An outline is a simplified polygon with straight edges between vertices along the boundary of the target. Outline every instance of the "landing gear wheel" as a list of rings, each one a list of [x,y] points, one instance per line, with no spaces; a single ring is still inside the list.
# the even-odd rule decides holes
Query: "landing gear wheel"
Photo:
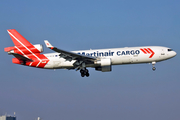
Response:
[[[88,69],[85,69],[84,72],[87,73],[89,72]]]
[[[81,68],[80,73],[82,74],[84,72]]]
[[[88,69],[84,68],[86,69],[81,69],[80,72],[82,77],[87,76],[85,77],[89,77],[89,73]]]
[[[81,72],[81,77],[84,77],[86,75],[82,73]]]
[[[157,69],[154,67],[151,69],[154,71]]]
[[[86,77],[89,77],[89,73],[86,73]]]

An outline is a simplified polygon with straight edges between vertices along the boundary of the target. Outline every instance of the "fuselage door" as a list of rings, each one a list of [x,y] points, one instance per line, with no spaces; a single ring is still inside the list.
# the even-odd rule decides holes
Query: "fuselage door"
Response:
[[[160,54],[159,58],[165,58],[165,54],[166,56],[165,51],[164,49],[163,49],[162,48]]]
[[[162,56],[166,55],[165,54],[164,48],[163,50],[162,48],[161,55]]]

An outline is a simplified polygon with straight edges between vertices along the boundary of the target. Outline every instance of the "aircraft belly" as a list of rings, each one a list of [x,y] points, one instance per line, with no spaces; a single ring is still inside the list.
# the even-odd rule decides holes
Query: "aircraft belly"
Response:
[[[53,69],[53,63],[54,62],[50,61],[43,67],[46,69]]]
[[[65,61],[57,60],[50,60],[46,65],[44,68],[51,69],[57,69],[70,68],[74,67],[73,64],[74,62]]]
[[[113,57],[112,60],[112,65],[117,65],[124,64],[128,64],[133,63],[132,59],[133,61],[132,56],[116,56],[118,57]]]
[[[69,62],[71,61],[65,61],[61,63],[61,67],[64,68],[69,68],[72,67],[70,68],[75,67],[73,65],[74,61]]]

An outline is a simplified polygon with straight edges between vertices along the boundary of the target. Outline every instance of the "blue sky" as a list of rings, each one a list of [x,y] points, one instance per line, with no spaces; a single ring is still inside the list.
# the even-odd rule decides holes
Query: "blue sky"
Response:
[[[179,120],[180,102],[179,60],[180,46],[180,9],[178,0],[141,0],[137,1],[131,0],[89,0],[91,1],[78,0],[74,1],[70,0],[65,1],[57,0],[52,1],[46,0],[40,1],[30,0],[32,1],[15,0],[2,0],[0,6],[0,32],[1,40],[0,45],[1,49],[0,53],[1,57],[0,68],[1,77],[0,82],[0,115],[7,113],[12,115],[15,111],[19,120],[31,120],[40,116],[45,120],[55,119],[72,120],[102,120],[100,119],[109,120],[127,120],[131,119],[136,120],[157,120],[161,119],[166,120],[172,119]],[[14,46],[6,30],[8,29],[15,29],[33,44],[44,44],[43,40],[48,39],[51,43],[59,48],[70,51],[75,50],[103,48],[110,48],[153,45],[164,46],[172,48],[178,53],[175,58],[155,64],[157,69],[154,73],[151,69],[153,65],[147,64],[113,66],[112,72],[104,73],[90,69],[90,78],[81,78],[79,72],[64,70],[47,70],[28,67],[12,64],[12,60],[13,56],[8,55],[3,50],[5,47]],[[44,53],[53,52],[44,47]]]

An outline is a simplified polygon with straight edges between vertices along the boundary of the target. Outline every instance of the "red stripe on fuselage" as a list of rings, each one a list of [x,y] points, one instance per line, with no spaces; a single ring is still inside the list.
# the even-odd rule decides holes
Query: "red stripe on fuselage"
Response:
[[[146,48],[152,53],[151,56],[148,58],[152,58],[154,56],[155,52],[149,48]]]
[[[49,59],[45,55],[41,54],[38,53],[38,54],[36,54],[37,57],[40,58],[38,59],[36,57],[34,57],[34,55],[31,54],[27,55],[29,58],[33,60],[33,62],[30,62],[27,64],[28,66],[32,66],[32,67],[39,67],[39,68],[44,68],[44,66],[49,62]],[[39,60],[39,59],[41,59]],[[40,61],[41,60],[41,61]],[[38,66],[37,66],[38,65]]]
[[[145,47],[144,49],[149,55],[150,53]]]
[[[155,53],[152,49],[148,48],[144,48],[142,49],[143,48],[139,49],[145,54],[152,54],[148,57],[151,58],[153,57]]]
[[[144,49],[140,49],[143,53],[147,54],[145,50]]]

